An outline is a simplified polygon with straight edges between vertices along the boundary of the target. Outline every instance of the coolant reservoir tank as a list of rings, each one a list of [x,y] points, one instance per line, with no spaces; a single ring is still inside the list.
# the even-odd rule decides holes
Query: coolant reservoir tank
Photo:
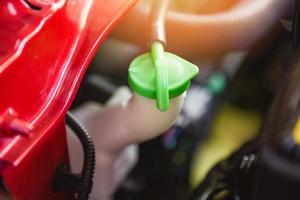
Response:
[[[185,93],[189,86],[192,78],[198,74],[198,67],[191,63],[173,54],[159,51],[161,56],[158,60],[156,56],[156,50],[162,50],[162,46],[156,44],[152,53],[146,53],[134,59],[129,68],[129,84],[133,90],[133,94],[120,99],[120,101],[107,105],[105,108],[97,110],[88,106],[83,106],[78,110],[80,114],[78,116],[83,124],[92,136],[96,149],[96,166],[94,184],[98,187],[94,187],[91,195],[92,199],[108,199],[121,181],[120,175],[115,166],[125,166],[124,161],[120,160],[121,155],[130,145],[148,140],[158,136],[168,130],[174,124],[182,106]],[[78,164],[82,162],[78,160],[78,152],[81,150],[73,146],[75,140],[70,140],[69,146],[73,148],[71,152],[71,163],[74,163],[73,167],[78,168]]]

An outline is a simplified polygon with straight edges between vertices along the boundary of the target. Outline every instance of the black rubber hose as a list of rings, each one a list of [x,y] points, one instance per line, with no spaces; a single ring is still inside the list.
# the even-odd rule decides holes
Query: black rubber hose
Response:
[[[95,167],[95,148],[92,139],[89,135],[88,133],[78,120],[69,112],[67,112],[66,117],[66,121],[67,125],[71,128],[78,138],[83,148],[84,157],[83,166],[81,172],[81,186],[78,193],[77,199],[80,200],[86,200],[88,199],[92,189],[93,183],[93,179]]]

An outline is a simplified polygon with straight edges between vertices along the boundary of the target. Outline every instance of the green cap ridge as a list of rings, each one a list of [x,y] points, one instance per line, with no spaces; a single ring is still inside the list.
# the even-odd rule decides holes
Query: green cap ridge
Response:
[[[169,99],[179,96],[187,90],[190,84],[191,79],[197,75],[199,70],[197,66],[175,55],[170,53],[164,52],[163,44],[159,42],[153,42],[151,49],[151,53],[146,53],[139,56],[132,61],[129,67],[129,73],[128,78],[129,84],[132,90],[138,94],[147,98],[156,99],[158,109],[162,111],[166,111],[169,106]]]

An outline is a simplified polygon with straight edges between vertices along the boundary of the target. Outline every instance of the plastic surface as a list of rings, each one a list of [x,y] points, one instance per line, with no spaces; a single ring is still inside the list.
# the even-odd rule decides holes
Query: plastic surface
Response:
[[[157,104],[158,108],[162,111],[166,111],[169,106],[169,98],[173,98],[178,96],[185,92],[189,86],[191,79],[196,76],[199,71],[197,66],[175,55],[170,53],[164,52],[162,44],[157,42],[152,45],[151,53],[147,53],[137,57],[130,65],[129,70],[129,84],[133,91],[145,97],[157,100]]]
[[[168,62],[164,55],[164,51],[163,44],[159,42],[154,42],[152,45],[151,50],[151,54],[154,66],[156,71],[155,75],[156,81],[155,79],[156,85],[156,93],[157,107],[162,111],[166,111],[169,107],[169,101],[168,80],[168,66],[167,68]]]
[[[76,113],[80,120],[92,137],[96,147],[96,167],[94,183],[95,186],[92,191],[91,199],[102,200],[107,200],[117,188],[121,184],[120,179],[124,174],[120,176],[120,173],[129,172],[126,169],[126,162],[130,162],[130,157],[127,157],[125,161],[120,160],[121,153],[130,145],[148,140],[157,137],[169,129],[174,123],[181,109],[185,94],[179,96],[170,100],[170,108],[165,112],[161,112],[157,109],[155,100],[143,97],[135,93],[129,94],[128,88],[122,87],[118,89],[105,107],[101,107],[94,103],[87,103],[77,108]],[[73,164],[72,167],[76,168],[80,168],[81,158],[80,154],[81,150],[80,146],[74,144],[74,139],[70,138],[69,144],[72,149],[70,155],[70,159]]]
[[[71,1],[63,0],[30,0],[30,4],[23,0],[1,0],[0,5],[0,132],[0,171],[7,187],[14,199],[30,200],[67,199],[65,194],[51,192],[52,177],[58,165],[68,161],[65,131],[64,116],[71,104],[86,69],[96,50],[115,24],[135,1],[131,0],[114,0],[110,1],[102,0]]]
[[[290,6],[293,5],[294,0],[224,0],[220,1],[214,0],[199,1],[193,0],[177,0],[178,6],[167,12],[165,21],[166,27],[167,49],[168,51],[189,59],[195,59],[220,56],[232,51],[244,50],[250,47],[266,34],[281,17],[290,10]],[[151,0],[140,0],[130,12],[112,32],[113,37],[133,43],[144,49],[148,49],[149,43],[151,22],[148,17],[151,12]],[[207,6],[214,3],[223,4],[217,9],[211,9]],[[197,10],[200,12],[190,12],[189,5],[192,10]],[[205,5],[207,8],[206,12],[204,9]],[[173,2],[175,1],[171,1],[171,9]]]

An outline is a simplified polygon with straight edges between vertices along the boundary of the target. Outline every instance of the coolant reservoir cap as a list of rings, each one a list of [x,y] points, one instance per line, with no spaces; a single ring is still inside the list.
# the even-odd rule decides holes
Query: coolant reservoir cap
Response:
[[[153,59],[153,53],[146,53],[139,56],[133,60],[129,67],[129,73],[128,78],[129,84],[132,90],[142,96],[158,100],[157,92],[165,80],[158,80],[158,78],[159,74],[157,70],[159,70],[157,66],[159,66],[165,70],[164,74],[166,78],[159,78],[160,79],[166,79],[166,86],[169,98],[173,98],[178,96],[187,90],[190,84],[190,80],[197,75],[199,70],[197,66],[171,53],[163,52],[162,59]]]

